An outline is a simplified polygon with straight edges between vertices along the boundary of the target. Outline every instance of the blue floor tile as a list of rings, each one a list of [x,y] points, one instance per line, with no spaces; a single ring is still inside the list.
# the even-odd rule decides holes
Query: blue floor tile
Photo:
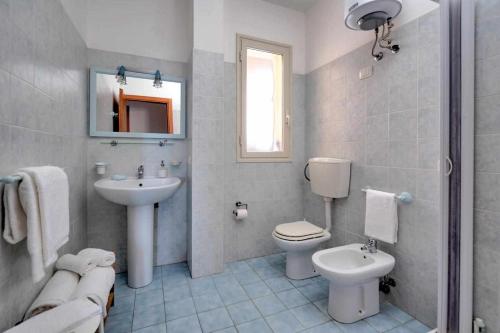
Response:
[[[125,283],[126,284],[116,285],[115,286],[115,297],[118,298],[130,296],[135,295],[135,293],[136,289],[132,288],[131,288]]]
[[[191,292],[193,296],[197,296],[201,295],[205,293],[212,292],[216,291],[215,285],[213,280],[212,277],[208,276],[190,280],[190,284]]]
[[[132,313],[134,309],[135,295],[130,295],[132,296],[123,297],[115,299],[115,301],[114,305],[110,310],[108,315],[112,316],[123,313]]]
[[[264,267],[255,268],[255,272],[259,275],[259,277],[265,280],[268,279],[277,277],[281,277],[284,275],[283,272],[281,272],[270,266]]]
[[[164,298],[166,302],[179,300],[191,297],[191,294],[190,289],[188,284],[181,284],[181,285],[169,287],[164,289]]]
[[[253,299],[261,297],[272,294],[271,290],[264,282],[260,281],[258,282],[242,286],[250,298]]]
[[[288,310],[288,311],[281,312],[267,317],[265,318],[268,324],[275,333],[291,333],[300,331],[304,328],[296,318],[292,312]]]
[[[123,313],[125,314],[121,314],[114,316],[108,317],[107,321],[106,322],[106,333],[126,333],[131,332],[132,328],[132,324],[133,314],[131,313]]]
[[[228,327],[228,328],[216,331],[213,333],[238,333],[235,327],[234,326],[232,327]]]
[[[381,304],[381,312],[390,316],[395,319],[399,322],[401,323],[405,323],[413,319],[413,317],[408,314],[395,306],[391,304],[386,302],[386,303]]]
[[[416,333],[426,333],[430,331],[430,328],[420,322],[416,320],[412,320],[403,325],[406,329],[407,328]]]
[[[196,313],[196,312],[192,297],[180,300],[165,303],[165,310],[166,320],[168,321],[179,318],[189,316]]]
[[[391,317],[383,313],[379,313],[379,314],[373,316],[365,319],[367,322],[379,332],[384,332],[392,329],[400,325],[398,321]]]
[[[403,326],[399,326],[387,332],[388,333],[414,333],[413,331],[408,328],[407,328]]]
[[[325,323],[303,331],[303,333],[343,333],[340,329],[334,322],[330,321],[330,322]]]
[[[228,285],[224,287],[219,289],[218,289],[220,297],[225,305],[228,305],[236,303],[250,299],[240,285]]]
[[[133,331],[135,333],[165,333],[167,332],[165,323],[164,323],[152,326]]]
[[[328,315],[329,315],[328,310],[328,298],[324,299],[314,302],[314,304],[323,314]]]
[[[158,280],[153,280],[150,284],[144,287],[136,289],[136,294],[140,294],[145,292],[153,290],[162,289],[162,280],[160,279],[156,279]]]
[[[303,295],[296,289],[290,289],[292,290],[287,290],[276,294],[277,296],[286,307],[290,309],[295,307],[309,303],[308,299]]]
[[[225,306],[224,305],[218,293],[216,292],[209,292],[211,293],[207,293],[200,296],[193,297],[193,299],[195,306],[197,312],[203,312],[221,307]]]
[[[314,279],[311,278],[307,279],[298,280],[290,279],[288,277],[289,282],[296,287],[296,288],[305,286],[309,284],[314,283]]]
[[[377,331],[371,326],[366,322],[363,320],[351,324],[337,323],[339,322],[336,323],[344,333],[377,333]]]
[[[135,330],[154,325],[164,323],[165,319],[164,304],[155,305],[144,308],[136,309],[134,312],[132,329]]]
[[[238,273],[245,272],[251,270],[251,267],[244,261],[237,261],[235,262],[231,262],[227,264],[227,265],[229,269],[232,273]]]
[[[251,301],[245,301],[240,303],[239,303],[228,306],[227,309],[231,318],[236,325],[240,324],[257,319],[261,317],[260,313]]]
[[[328,287],[322,286],[316,283],[314,283],[301,287],[297,288],[304,296],[312,302],[314,302],[328,297],[329,292]]]
[[[273,314],[284,311],[286,308],[275,295],[271,294],[271,295],[266,296],[253,300],[254,303],[263,316],[267,316]]]
[[[257,258],[247,259],[246,261],[254,270],[265,267],[270,267],[269,263],[267,261],[264,257],[259,257]]]
[[[164,302],[164,298],[163,293],[162,291],[158,292],[157,290],[152,290],[136,295],[135,306],[136,310],[138,308],[142,308],[154,305],[163,304]]]
[[[273,333],[271,329],[267,324],[265,320],[261,318],[256,320],[238,325],[237,328],[239,333]]]
[[[278,278],[274,278],[268,279],[264,281],[274,292],[278,292],[286,290],[293,289],[294,287],[288,280],[288,279],[284,277],[280,277]]]
[[[309,328],[315,326],[328,322],[331,319],[324,314],[314,305],[309,303],[309,304],[304,305],[294,308],[291,310],[295,317],[305,328]]]
[[[236,279],[242,286],[260,281],[261,281],[260,277],[252,270],[248,271],[239,273],[235,273],[234,276]]]
[[[202,333],[202,331],[198,319],[198,315],[194,315],[187,317],[185,317],[167,322],[167,333]]]
[[[233,323],[226,309],[224,308],[220,308],[197,314],[201,325],[201,326],[204,333],[214,332],[219,330],[233,326]]]

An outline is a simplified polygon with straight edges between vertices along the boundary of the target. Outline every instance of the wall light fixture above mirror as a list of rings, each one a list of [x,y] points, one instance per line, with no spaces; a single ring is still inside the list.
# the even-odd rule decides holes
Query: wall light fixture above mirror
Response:
[[[116,70],[94,68],[90,68],[90,136],[103,137],[142,138],[159,138],[182,139],[186,137],[186,93],[185,79],[162,75],[158,69],[155,73],[148,73],[129,70],[123,66],[119,66]]]

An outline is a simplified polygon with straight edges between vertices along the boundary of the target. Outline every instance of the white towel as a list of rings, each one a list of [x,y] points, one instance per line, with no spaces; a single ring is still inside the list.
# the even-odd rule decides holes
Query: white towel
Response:
[[[392,244],[397,242],[398,221],[397,210],[397,202],[394,193],[390,193],[372,190],[366,190],[366,205],[365,228],[365,234],[366,236]]]
[[[31,261],[32,278],[35,283],[43,279],[45,275],[45,267],[43,258],[42,239],[42,235],[40,217],[38,205],[38,199],[35,185],[31,178],[26,173],[21,173],[23,179],[19,186],[19,197],[27,218],[27,246]]]
[[[4,222],[3,238],[10,244],[15,244],[27,237],[27,221],[26,215],[21,204],[18,192],[19,182],[15,182],[13,183],[5,184],[3,187],[3,193],[2,197],[4,216],[3,222]]]
[[[5,333],[32,333],[36,332],[53,333],[83,333],[96,332],[102,319],[101,309],[92,302],[85,299],[79,299],[71,301],[40,314],[6,331]]]
[[[25,315],[26,319],[60,305],[68,301],[76,290],[80,278],[78,274],[64,270],[56,272],[49,280],[35,300],[29,308]]]
[[[115,255],[113,252],[95,248],[88,248],[81,250],[78,254],[78,256],[86,257],[91,259],[91,263],[95,264],[96,266],[103,267],[111,266],[115,261]]]
[[[88,272],[96,267],[96,265],[92,263],[90,258],[75,255],[71,254],[66,254],[57,260],[56,265],[56,270],[67,270],[78,274],[81,276],[85,276]]]
[[[39,211],[39,220],[41,235],[41,241],[43,257],[43,262],[46,268],[57,260],[57,250],[69,240],[69,188],[67,175],[61,168],[50,166],[43,166],[41,167],[33,167],[21,169],[21,171],[28,175],[31,179],[36,189],[36,198],[35,202]],[[30,204],[30,209],[34,209],[34,204]],[[23,182],[25,177],[27,176],[23,176]],[[26,207],[24,207],[27,214]]]
[[[80,279],[75,291],[71,297],[71,299],[83,298],[87,298],[99,305],[102,309],[103,316],[106,316],[106,306],[108,299],[109,293],[115,281],[115,270],[111,267],[96,267]]]

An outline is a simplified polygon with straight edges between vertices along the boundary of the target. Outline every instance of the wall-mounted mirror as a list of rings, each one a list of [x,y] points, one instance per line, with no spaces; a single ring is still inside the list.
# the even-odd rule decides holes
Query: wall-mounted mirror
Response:
[[[185,104],[185,80],[161,75],[158,71],[155,79],[155,74],[128,71],[121,67],[122,71],[117,76],[118,70],[112,70],[91,68],[90,73],[90,136],[107,137],[152,138],[185,138],[186,109]]]

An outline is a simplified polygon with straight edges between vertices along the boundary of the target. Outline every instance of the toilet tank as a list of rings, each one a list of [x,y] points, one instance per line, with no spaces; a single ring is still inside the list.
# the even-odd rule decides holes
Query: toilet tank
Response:
[[[351,161],[347,160],[332,158],[317,157],[309,159],[309,174],[312,192],[321,196],[331,198],[340,198],[347,197],[348,195],[350,179],[350,167]]]

